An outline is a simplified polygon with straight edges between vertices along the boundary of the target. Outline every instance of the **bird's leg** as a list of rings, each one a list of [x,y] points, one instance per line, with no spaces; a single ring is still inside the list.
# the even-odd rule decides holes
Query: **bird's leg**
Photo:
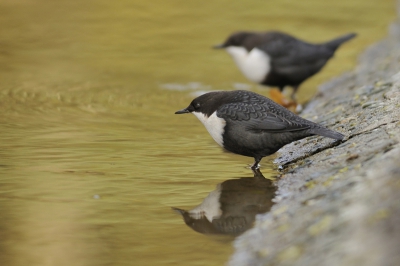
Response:
[[[303,108],[301,104],[297,103],[296,96],[297,91],[299,87],[299,85],[295,85],[297,86],[293,86],[293,90],[291,96],[292,101],[291,104],[293,107],[295,109],[291,111],[294,111],[295,113],[299,113],[301,112]]]
[[[256,170],[259,169],[260,166],[259,163],[260,162],[262,158],[258,157],[253,158],[255,159],[254,163],[251,167],[252,170]]]
[[[262,178],[260,179],[265,179],[265,178],[261,172],[259,168],[257,169],[252,169],[254,176],[254,178],[258,179]]]
[[[293,90],[291,96],[292,101],[296,102],[296,94],[299,86],[298,85],[294,85],[296,86],[293,86]]]

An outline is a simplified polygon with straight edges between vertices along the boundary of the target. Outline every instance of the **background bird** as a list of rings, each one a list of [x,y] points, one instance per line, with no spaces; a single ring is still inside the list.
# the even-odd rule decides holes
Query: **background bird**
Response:
[[[194,99],[187,108],[175,112],[175,114],[193,113],[204,125],[215,141],[222,147],[230,152],[254,158],[254,163],[250,168],[257,169],[259,163],[263,157],[273,154],[282,147],[291,142],[313,135],[319,135],[339,140],[343,139],[343,135],[300,117],[296,115],[280,105],[261,95],[249,91],[238,90],[234,91],[217,91],[204,94]]]
[[[213,47],[216,48],[223,48],[230,54],[238,67],[247,79],[256,83],[264,85],[278,87],[281,92],[285,86],[290,86],[294,89],[291,95],[292,100],[295,100],[295,95],[301,83],[321,70],[322,68],[333,55],[339,46],[345,42],[355,37],[356,33],[350,33],[327,42],[320,44],[314,44],[303,41],[282,32],[273,31],[264,33],[248,32],[238,32],[233,34],[222,44]]]

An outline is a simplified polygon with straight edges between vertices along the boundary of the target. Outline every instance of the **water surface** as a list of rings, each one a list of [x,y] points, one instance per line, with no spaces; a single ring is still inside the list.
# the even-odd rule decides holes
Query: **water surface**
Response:
[[[245,88],[266,94],[265,90],[253,85],[244,78],[226,53],[210,49],[212,45],[222,42],[231,32],[244,29],[257,30],[279,29],[314,42],[327,40],[351,31],[359,32],[358,37],[342,47],[323,71],[301,86],[299,100],[309,99],[319,83],[353,67],[358,54],[367,46],[385,35],[388,23],[394,18],[394,2],[386,0],[382,1],[364,0],[325,2],[313,0],[299,1],[163,1],[132,1],[0,0],[0,182],[0,206],[2,217],[0,224],[0,265],[220,265],[227,261],[233,250],[231,246],[232,237],[204,235],[191,230],[170,207],[190,209],[199,204],[218,184],[230,179],[253,176],[246,167],[253,159],[222,152],[194,116],[174,116],[174,111],[186,107],[192,98],[192,93],[207,90]],[[266,178],[277,174],[271,162],[264,158],[262,166]]]

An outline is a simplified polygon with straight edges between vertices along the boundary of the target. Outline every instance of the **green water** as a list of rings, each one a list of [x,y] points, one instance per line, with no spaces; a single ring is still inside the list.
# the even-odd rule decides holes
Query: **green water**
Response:
[[[226,53],[211,49],[212,45],[222,42],[231,32],[242,29],[259,30],[279,29],[314,42],[324,41],[348,32],[358,32],[359,36],[342,47],[321,73],[304,83],[299,92],[300,100],[310,99],[318,84],[354,66],[358,54],[369,45],[384,36],[388,25],[395,17],[393,1],[364,0],[327,2],[314,0],[298,1],[132,1],[0,0],[0,208],[2,216],[0,223],[0,265],[12,266],[31,265],[223,265],[233,251],[232,238],[202,235],[187,227],[180,216],[172,211],[171,207],[190,209],[199,204],[217,184],[229,179],[253,176],[246,167],[253,159],[221,152],[195,116],[175,116],[174,111],[186,107],[193,97],[191,93],[202,90],[231,89],[242,85],[265,95],[265,90],[252,84],[244,78]],[[272,164],[264,158],[263,173],[269,177],[276,173]]]

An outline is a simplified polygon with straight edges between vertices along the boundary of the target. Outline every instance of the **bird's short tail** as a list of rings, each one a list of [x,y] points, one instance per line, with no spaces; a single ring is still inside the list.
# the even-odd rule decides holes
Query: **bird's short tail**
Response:
[[[342,140],[344,137],[344,135],[338,132],[322,127],[315,127],[317,128],[312,128],[310,132],[311,133],[313,134],[322,136],[338,140]]]
[[[324,44],[332,50],[335,51],[340,45],[349,40],[353,38],[358,34],[355,33],[350,33],[343,36],[337,38],[326,43]]]

